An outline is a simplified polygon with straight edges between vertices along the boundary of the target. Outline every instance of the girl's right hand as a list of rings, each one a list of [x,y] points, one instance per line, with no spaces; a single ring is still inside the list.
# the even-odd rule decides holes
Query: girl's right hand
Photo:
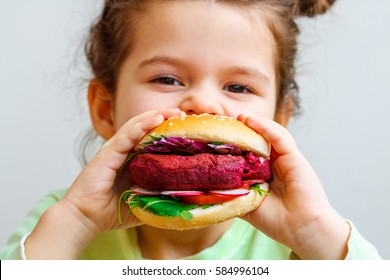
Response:
[[[121,127],[113,137],[104,144],[93,159],[87,164],[63,198],[44,213],[29,237],[25,244],[27,258],[53,259],[71,259],[78,258],[81,253],[97,234],[102,232],[139,225],[140,221],[132,215],[125,214],[122,226],[118,222],[117,204],[124,189],[114,186],[117,171],[121,168],[129,153],[144,135],[170,117],[182,115],[184,113],[178,109],[161,111],[149,111],[132,118]],[[128,213],[125,209],[126,205],[123,205],[123,213]]]

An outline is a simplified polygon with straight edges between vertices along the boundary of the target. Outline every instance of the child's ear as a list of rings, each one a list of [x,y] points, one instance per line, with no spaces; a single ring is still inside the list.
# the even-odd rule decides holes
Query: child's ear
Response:
[[[113,118],[113,97],[101,83],[97,80],[92,80],[89,85],[88,90],[88,101],[90,113],[91,120],[94,127],[98,134],[106,140],[112,137],[115,133]]]
[[[293,111],[294,111],[295,105],[291,98],[286,98],[278,107],[275,114],[274,120],[280,124],[285,127],[287,127],[289,121]]]

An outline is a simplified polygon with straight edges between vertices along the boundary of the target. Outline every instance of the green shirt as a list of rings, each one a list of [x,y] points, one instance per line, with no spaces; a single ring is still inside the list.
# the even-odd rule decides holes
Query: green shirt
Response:
[[[297,256],[287,247],[273,240],[244,221],[237,218],[233,224],[215,244],[196,254],[185,258],[191,260],[221,260],[225,259],[230,260],[274,260],[297,259]],[[137,232],[135,228],[130,229],[106,232],[98,235],[88,246],[79,258],[93,260],[97,259],[114,260],[122,259],[137,260],[143,259],[137,240]],[[20,225],[15,233],[11,236],[6,245],[0,252],[0,259],[24,259],[24,254],[23,237],[27,234],[32,231],[43,212],[49,207],[61,199],[67,190],[60,190],[52,193],[44,197],[28,215],[25,221]],[[380,257],[375,247],[374,247],[360,235],[352,223],[348,221],[351,227],[351,234],[348,241],[348,252],[347,259],[380,259]]]

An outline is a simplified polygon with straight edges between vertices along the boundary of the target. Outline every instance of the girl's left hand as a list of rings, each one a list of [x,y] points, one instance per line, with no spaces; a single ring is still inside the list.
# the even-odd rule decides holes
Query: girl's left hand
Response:
[[[289,247],[302,259],[344,259],[347,253],[347,243],[350,232],[350,226],[334,211],[329,202],[319,179],[309,163],[299,150],[291,135],[284,127],[269,119],[257,118],[241,115],[237,118],[259,133],[270,143],[272,148],[271,157],[271,163],[273,175],[273,179],[270,183],[270,194],[257,209],[243,217],[248,222],[275,240]]]

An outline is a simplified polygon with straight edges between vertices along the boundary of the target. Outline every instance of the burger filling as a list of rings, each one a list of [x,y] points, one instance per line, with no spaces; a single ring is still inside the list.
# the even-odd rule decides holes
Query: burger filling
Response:
[[[220,155],[205,153],[190,156],[176,155],[165,155],[144,153],[134,156],[129,166],[131,183],[143,188],[163,190],[202,190],[225,189],[233,189],[240,188],[244,180],[260,179],[267,181],[271,178],[271,174],[268,161],[262,158],[257,157],[250,153],[244,156]]]
[[[249,193],[249,188],[254,188],[262,195],[263,191],[259,186],[272,178],[269,161],[261,157],[257,157],[251,152],[243,152],[233,145],[213,142],[208,143],[176,137],[151,137],[152,141],[147,143],[143,152],[130,155],[129,160],[130,179],[132,187],[122,195],[122,199],[129,204],[130,208],[141,207],[161,216],[180,216],[184,219],[191,219],[193,215],[188,211],[200,206],[206,208],[212,205],[225,202]]]

